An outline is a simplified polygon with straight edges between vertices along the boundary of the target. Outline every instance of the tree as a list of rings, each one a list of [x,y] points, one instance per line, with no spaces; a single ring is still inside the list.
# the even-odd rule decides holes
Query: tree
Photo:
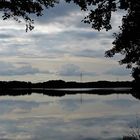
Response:
[[[140,1],[136,0],[132,0],[134,1],[130,1],[128,7],[127,11],[128,11],[127,15],[123,17],[122,21],[122,25],[120,28],[120,33],[116,34],[114,34],[115,38],[116,38],[113,43],[113,48],[110,50],[106,52],[106,56],[107,56],[111,57],[117,53],[120,53],[125,56],[124,57],[123,59],[119,61],[121,65],[122,64],[127,64],[127,68],[132,68],[132,75],[137,81],[139,77],[140,79],[140,75],[135,76],[137,75],[136,74],[140,73],[140,26],[140,19],[139,21],[140,13]]]
[[[105,52],[105,56],[108,57],[112,57],[116,54],[118,53],[123,54],[124,58],[118,62],[121,64],[126,64],[128,68],[132,68],[132,75],[135,79],[137,82],[139,78],[140,80],[140,74],[139,76],[140,70],[140,19],[139,21],[140,15],[140,1],[138,0],[83,0],[79,1],[73,0],[65,0],[69,2],[72,1],[77,4],[83,9],[81,10],[88,10],[88,5],[91,9],[92,6],[92,10],[90,10],[89,14],[86,18],[85,16],[84,22],[87,23],[91,24],[93,28],[100,31],[102,29],[110,30],[112,28],[110,23],[111,19],[112,12],[114,12],[120,9],[127,11],[127,13],[122,19],[122,25],[118,28],[120,28],[120,32],[118,33],[114,33],[115,40],[113,42],[113,48]]]
[[[136,69],[140,71],[140,19],[139,21],[140,13],[140,0],[64,0],[68,3],[72,2],[79,6],[80,6],[81,10],[86,11],[88,11],[88,16],[86,16],[83,20],[83,22],[90,24],[91,24],[92,28],[93,28],[99,31],[106,28],[106,32],[112,28],[111,23],[111,19],[112,13],[117,11],[119,9],[125,10],[127,14],[122,18],[122,24],[120,27],[120,32],[118,33],[114,33],[115,40],[113,42],[113,48],[105,52],[106,57],[112,57],[116,54],[118,53],[123,54],[124,58],[120,60],[120,64],[126,64],[128,68],[132,68],[132,76]],[[21,17],[25,20],[26,24],[26,32],[28,29],[31,30],[33,29],[33,25],[32,25],[34,21],[30,18],[29,14],[34,14],[37,16],[41,16],[44,8],[49,8],[60,2],[60,0],[1,0],[0,3],[0,10],[4,12],[3,17],[4,20],[9,18],[13,18],[19,22],[20,22],[19,17]]]
[[[33,24],[34,22],[30,17],[29,15],[34,14],[37,16],[42,16],[42,13],[45,7],[46,8],[54,7],[55,4],[59,2],[56,0],[0,0],[0,11],[4,12],[3,13],[3,17],[2,15],[3,20],[5,20],[11,18],[12,18],[18,22],[21,22],[21,20],[24,20],[26,24],[26,31],[31,30],[34,28]]]

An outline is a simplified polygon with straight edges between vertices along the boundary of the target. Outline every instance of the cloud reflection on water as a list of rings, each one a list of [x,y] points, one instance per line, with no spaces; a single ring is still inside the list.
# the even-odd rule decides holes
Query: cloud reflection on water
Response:
[[[87,95],[83,95],[83,102],[80,101],[81,96],[79,94],[70,96],[60,97],[62,98],[55,97],[51,97],[40,95],[32,94],[31,96],[11,97],[4,97],[0,98],[0,138],[3,139],[8,140],[8,139],[12,140],[16,139],[21,140],[56,140],[60,139],[65,140],[65,139],[70,140],[94,140],[98,139],[114,140],[121,139],[123,135],[127,135],[129,125],[134,123],[136,114],[140,115],[139,109],[140,105],[140,101],[133,98],[129,95],[119,95],[119,98],[116,98],[116,95],[102,96]],[[41,96],[37,99],[36,96]]]

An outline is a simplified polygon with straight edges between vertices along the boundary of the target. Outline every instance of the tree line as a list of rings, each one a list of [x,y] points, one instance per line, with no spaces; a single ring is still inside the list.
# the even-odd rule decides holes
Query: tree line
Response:
[[[72,81],[70,82],[66,82],[62,80],[53,80],[49,81],[40,83],[35,83],[20,81],[0,81],[0,96],[19,96],[30,95],[33,93],[41,94],[49,96],[57,96],[59,97],[67,95],[84,94],[102,95],[121,94],[130,94],[134,97],[138,99],[140,99],[139,89],[134,87],[133,84],[133,82],[129,81],[115,82],[103,81],[93,82],[81,83]],[[78,89],[80,90],[76,91],[78,90],[66,90],[69,89],[72,88],[101,88],[97,90],[88,90],[86,91]],[[116,87],[121,88],[119,87],[133,88],[130,90],[115,90],[114,92],[113,88],[118,88]],[[104,90],[104,88],[109,88],[106,90]],[[64,90],[58,90],[60,89],[66,89]]]
[[[89,82],[79,82],[71,81],[67,82],[62,80],[51,80],[49,81],[36,83],[21,81],[0,81],[0,89],[6,89],[23,88],[29,89],[32,88],[53,88],[51,89],[58,88],[105,88],[105,87],[107,88],[112,87],[110,88],[125,87],[131,87],[133,86],[133,82],[131,81],[114,81],[116,82],[112,81],[113,82],[109,81],[105,81]]]

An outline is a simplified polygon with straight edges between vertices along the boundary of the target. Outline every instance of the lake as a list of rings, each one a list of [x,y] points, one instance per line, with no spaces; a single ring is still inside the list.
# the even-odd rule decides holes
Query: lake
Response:
[[[131,127],[135,128],[140,121],[140,100],[136,99],[130,94],[118,94],[102,95],[84,94],[66,95],[62,97],[53,97],[41,94],[34,93],[30,95],[18,96],[0,96],[0,140],[120,140],[131,132]]]

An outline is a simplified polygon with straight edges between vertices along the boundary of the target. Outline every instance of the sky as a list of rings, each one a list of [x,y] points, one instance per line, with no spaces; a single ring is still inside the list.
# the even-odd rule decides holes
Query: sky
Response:
[[[122,12],[113,13],[111,22],[113,27],[113,29],[108,32],[104,30],[99,32],[91,28],[91,26],[80,21],[86,16],[87,12],[81,12],[79,7],[73,4],[67,4],[63,2],[53,8],[44,11],[44,16],[37,18],[33,16],[33,18],[35,21],[35,30],[26,32],[24,23],[18,23],[12,19],[4,21],[0,18],[0,81],[11,81],[15,80],[37,82],[42,82],[50,80],[56,80],[61,79],[67,81],[81,81],[85,82],[90,81],[106,80],[117,81],[132,80],[131,75],[131,71],[122,66],[118,62],[122,56],[118,55],[113,58],[108,58],[104,57],[104,53],[112,47],[113,36],[112,36],[114,32],[118,32],[119,30],[118,26],[121,25]],[[82,74],[82,80],[80,75]],[[0,16],[2,16],[1,12]]]

